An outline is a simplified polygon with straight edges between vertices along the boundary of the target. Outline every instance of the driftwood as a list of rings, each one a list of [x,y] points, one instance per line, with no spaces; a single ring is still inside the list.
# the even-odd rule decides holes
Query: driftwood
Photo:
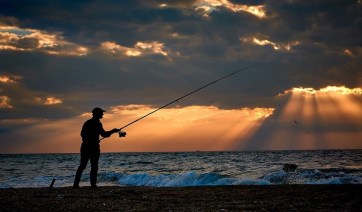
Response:
[[[56,179],[53,179],[49,188],[49,190],[51,190],[54,184],[55,180]]]

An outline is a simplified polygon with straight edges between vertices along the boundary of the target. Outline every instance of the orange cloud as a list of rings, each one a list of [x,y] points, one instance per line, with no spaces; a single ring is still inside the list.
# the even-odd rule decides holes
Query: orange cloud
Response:
[[[353,88],[351,89],[344,86],[327,86],[327,87],[316,90],[313,88],[305,88],[301,87],[297,88],[293,88],[289,90],[284,91],[284,94],[302,92],[310,94],[325,93],[329,93],[327,92],[340,94],[344,95],[349,94],[362,94],[362,88]],[[279,95],[283,95],[283,94],[279,94]]]
[[[252,42],[258,45],[268,45],[268,44],[272,45],[275,50],[279,50],[282,49],[287,50],[289,51],[293,45],[294,46],[299,45],[299,43],[301,42],[297,41],[286,43],[280,43],[278,44],[274,42],[272,42],[268,40],[258,40],[258,39],[254,37]],[[241,39],[246,41],[250,41],[252,39],[242,39],[241,37]]]
[[[104,42],[101,44],[101,48],[106,50],[116,55],[119,53],[122,55],[135,57],[136,56],[140,56],[143,54],[161,54],[165,56],[167,56],[167,52],[163,50],[164,48],[164,44],[156,41],[147,43],[145,42],[137,42],[134,47],[134,48],[125,47],[117,44],[113,42],[110,42],[106,41],[108,42]]]
[[[264,18],[265,16],[264,5],[252,6],[238,4],[234,4],[227,0],[198,0],[196,4],[196,5],[200,5],[195,9],[203,8],[206,12],[208,12],[212,10],[210,7],[207,6],[216,7],[225,7],[233,11],[234,12],[238,12],[242,11],[247,12],[256,16],[260,18]]]
[[[17,76],[0,76],[0,82],[7,83],[16,83],[17,81],[18,80],[22,78],[23,77]]]
[[[167,54],[166,52],[162,50],[164,44],[163,43],[153,42],[148,43],[142,42],[137,42],[135,46],[135,47],[145,50],[149,49],[150,50],[156,54],[161,54],[165,56],[167,56]]]
[[[12,108],[14,107],[9,104],[10,102],[10,98],[6,96],[0,96],[0,108]]]
[[[39,50],[49,54],[73,55],[82,56],[87,54],[88,50],[87,48],[64,40],[60,33],[50,33],[43,31],[32,29],[23,29],[16,27],[0,26],[0,49],[5,49],[19,51],[30,51]]]
[[[35,101],[45,105],[49,105],[58,104],[62,103],[62,101],[63,100],[59,99],[52,97],[48,97],[44,100],[40,99],[42,98],[37,97],[36,99],[35,97]]]
[[[45,102],[44,104],[46,105],[59,104],[63,102],[59,99],[53,98],[55,97],[48,97]]]

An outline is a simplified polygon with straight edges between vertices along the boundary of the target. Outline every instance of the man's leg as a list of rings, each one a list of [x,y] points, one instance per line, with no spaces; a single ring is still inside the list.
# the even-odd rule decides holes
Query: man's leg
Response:
[[[80,164],[76,172],[75,180],[74,181],[73,188],[79,188],[79,184],[82,174],[83,170],[86,168],[89,158],[89,154],[88,154],[85,152],[81,152],[81,157]]]
[[[92,156],[90,158],[91,166],[90,177],[90,181],[91,187],[97,187],[97,175],[99,159],[100,155],[100,151],[98,150],[93,152],[92,151]]]

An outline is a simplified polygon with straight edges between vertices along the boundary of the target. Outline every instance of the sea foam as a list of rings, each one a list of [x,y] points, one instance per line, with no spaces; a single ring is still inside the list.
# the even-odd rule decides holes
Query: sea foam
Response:
[[[108,173],[105,178],[111,180],[117,178],[120,185],[133,186],[143,186],[166,187],[173,187],[194,186],[217,185],[267,185],[272,184],[265,180],[260,180],[231,178],[226,176],[220,175],[216,173],[209,173],[199,174],[193,171],[184,173],[180,174],[168,174],[152,175],[147,173],[131,174],[116,173],[112,172]]]

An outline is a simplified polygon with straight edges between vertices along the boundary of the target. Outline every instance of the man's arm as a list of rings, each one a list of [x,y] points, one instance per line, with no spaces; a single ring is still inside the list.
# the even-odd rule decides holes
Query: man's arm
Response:
[[[105,131],[102,126],[101,129],[100,135],[103,137],[109,137],[114,133],[116,133],[120,131],[120,129],[117,129],[115,128],[109,131]]]

